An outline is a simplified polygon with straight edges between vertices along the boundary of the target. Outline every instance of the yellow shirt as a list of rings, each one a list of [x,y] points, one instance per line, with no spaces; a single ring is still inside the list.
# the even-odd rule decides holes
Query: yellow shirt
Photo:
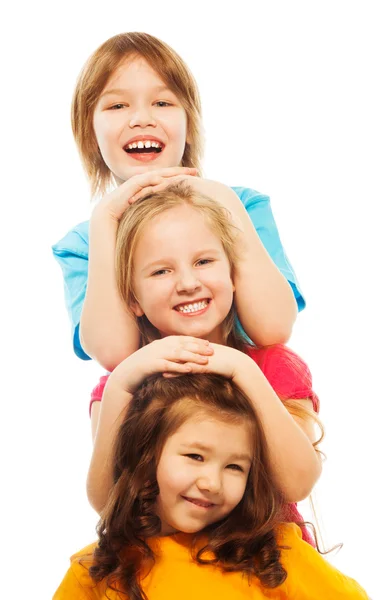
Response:
[[[149,600],[261,600],[265,599],[282,600],[368,600],[368,596],[357,582],[341,573],[331,565],[309,544],[302,540],[300,527],[290,523],[279,527],[278,544],[290,546],[290,550],[282,550],[281,561],[288,574],[287,578],[281,586],[272,590],[263,588],[255,577],[249,585],[247,577],[243,577],[241,573],[224,573],[220,568],[209,565],[199,565],[192,560],[190,550],[190,536],[185,534],[157,538],[149,540],[150,546],[156,554],[156,562],[150,573],[141,582]],[[61,584],[55,594],[52,600],[123,600],[117,593],[106,589],[105,580],[97,584],[89,577],[88,568],[92,563],[92,557],[86,561],[85,556],[92,553],[96,544],[92,544],[71,557],[71,565]]]

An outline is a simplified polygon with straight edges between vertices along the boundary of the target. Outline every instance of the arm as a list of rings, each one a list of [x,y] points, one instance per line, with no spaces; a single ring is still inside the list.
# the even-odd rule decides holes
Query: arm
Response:
[[[106,205],[102,204],[97,206],[92,215],[90,222],[89,255],[89,267],[87,288],[80,323],[80,343],[87,353],[109,371],[113,370],[124,358],[139,348],[139,336],[135,319],[119,295],[116,282],[115,263],[116,236],[119,221],[112,217]]]
[[[312,444],[313,431],[311,423],[304,420],[300,423],[291,416],[273,389],[261,370],[249,356],[232,348],[212,344],[214,355],[209,358],[207,370],[232,378],[252,402],[264,429],[268,444],[274,477],[287,502],[297,502],[307,497],[320,475],[322,466],[320,457],[315,450]],[[303,400],[293,402],[311,402]]]
[[[230,211],[239,226],[238,243],[240,254],[234,278],[234,283],[236,288],[235,299],[238,314],[243,328],[256,345],[263,346],[279,343],[283,343],[289,339],[297,313],[297,306],[293,292],[287,280],[282,274],[270,257],[256,231],[247,211],[236,193],[230,188],[214,181],[196,180],[191,184],[197,187],[204,193],[216,199]]]
[[[113,447],[116,437],[124,418],[126,409],[133,395],[122,385],[118,381],[114,370],[105,386],[102,401],[93,403],[91,416],[92,420],[92,435],[94,442],[93,450],[87,478],[87,496],[92,507],[100,514],[106,503],[113,480],[112,473]],[[130,358],[136,355],[135,352]]]

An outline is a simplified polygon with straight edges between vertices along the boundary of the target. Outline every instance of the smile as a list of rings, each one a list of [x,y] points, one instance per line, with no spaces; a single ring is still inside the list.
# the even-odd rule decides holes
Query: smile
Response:
[[[123,149],[128,153],[160,153],[163,147],[162,143],[149,140],[144,141],[140,141],[128,144]]]
[[[182,496],[184,500],[185,500],[196,506],[200,507],[201,508],[207,509],[212,507],[216,505],[215,504],[208,502],[203,501]]]
[[[181,304],[174,307],[174,310],[182,314],[196,314],[205,312],[209,305],[211,301],[210,299],[204,299],[198,301],[185,304]]]

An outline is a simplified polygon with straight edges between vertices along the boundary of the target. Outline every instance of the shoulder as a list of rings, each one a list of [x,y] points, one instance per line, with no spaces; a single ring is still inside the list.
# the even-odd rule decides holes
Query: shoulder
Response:
[[[292,399],[312,399],[314,410],[318,413],[319,405],[319,401],[312,388],[312,376],[309,367],[302,358],[289,348],[282,344],[277,344],[266,348],[258,349],[247,347],[247,354],[256,362],[263,372],[265,376],[276,392],[283,400]]]
[[[91,544],[78,552],[71,557],[71,564],[55,594],[52,600],[63,600],[66,598],[77,598],[80,600],[90,598],[103,597],[103,594],[99,594],[99,589],[100,584],[96,584],[89,575],[89,568],[93,563],[93,554],[96,544]]]
[[[96,547],[98,543],[94,543],[87,546],[71,556],[70,560],[71,564],[70,569],[77,580],[81,586],[86,587],[90,587],[95,586],[95,581],[94,583],[89,574],[89,569],[93,564],[93,554]]]
[[[253,189],[239,186],[230,187],[239,197],[246,208],[255,203],[269,203],[270,199],[267,195],[261,193]]]
[[[90,559],[91,563],[93,560],[93,554],[95,549],[97,545],[97,541],[93,543],[88,545],[74,554],[70,557],[70,562],[73,563],[73,562],[83,558],[86,559]]]
[[[84,221],[74,227],[62,238],[52,246],[54,254],[66,251],[76,252],[88,256],[89,234],[89,221]]]

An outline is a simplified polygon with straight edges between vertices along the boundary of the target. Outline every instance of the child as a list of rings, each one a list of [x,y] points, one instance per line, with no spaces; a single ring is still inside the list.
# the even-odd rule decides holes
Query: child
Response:
[[[201,110],[197,87],[192,75],[180,57],[166,44],[146,33],[124,33],[109,39],[90,57],[77,83],[72,106],[72,123],[75,139],[94,194],[104,195],[94,210],[90,221],[78,225],[53,247],[53,252],[63,271],[66,300],[73,326],[73,341],[75,353],[82,359],[94,358],[109,371],[140,346],[137,327],[117,291],[114,269],[115,242],[118,223],[128,203],[153,189],[158,191],[181,176],[193,177],[199,172],[202,149]],[[299,310],[305,305],[293,271],[285,255],[271,211],[268,198],[250,189],[240,187],[226,190],[220,195],[228,209],[239,218],[246,236],[246,247],[235,276],[237,312],[244,329],[255,344],[266,345],[285,342],[289,338],[296,315],[296,300]],[[118,185],[111,193],[106,194],[111,183]]]
[[[294,503],[308,496],[321,471],[321,461],[313,445],[316,439],[314,410],[318,412],[318,400],[312,390],[310,372],[302,360],[281,345],[261,350],[250,348],[240,335],[236,325],[234,301],[235,274],[239,266],[242,232],[232,223],[229,215],[219,203],[194,190],[191,182],[179,182],[158,193],[152,193],[130,206],[120,222],[117,241],[117,265],[118,289],[123,300],[136,317],[142,348],[131,355],[116,368],[116,379],[122,373],[128,392],[124,394],[119,390],[105,391],[99,417],[88,480],[89,501],[99,513],[105,505],[112,482],[112,443],[133,390],[147,376],[157,371],[171,374],[214,372],[237,379],[237,383],[253,403],[263,423],[269,444],[272,472],[286,502]],[[93,400],[101,400],[106,376],[93,394]],[[291,507],[292,520],[302,520],[295,507]],[[276,394],[287,404],[288,411]],[[240,364],[238,375],[233,370]]]
[[[135,392],[117,436],[113,455],[114,486],[98,527],[98,541],[72,557],[71,566],[54,596],[54,600],[91,599],[178,600],[211,599],[251,600],[296,598],[300,600],[367,599],[366,592],[353,580],[343,575],[328,563],[310,545],[303,541],[297,525],[281,523],[282,500],[271,474],[271,463],[264,426],[258,418],[248,398],[235,383],[216,375],[188,375],[172,379],[150,377]],[[128,382],[124,381],[122,371],[115,370],[108,385],[126,393]]]

